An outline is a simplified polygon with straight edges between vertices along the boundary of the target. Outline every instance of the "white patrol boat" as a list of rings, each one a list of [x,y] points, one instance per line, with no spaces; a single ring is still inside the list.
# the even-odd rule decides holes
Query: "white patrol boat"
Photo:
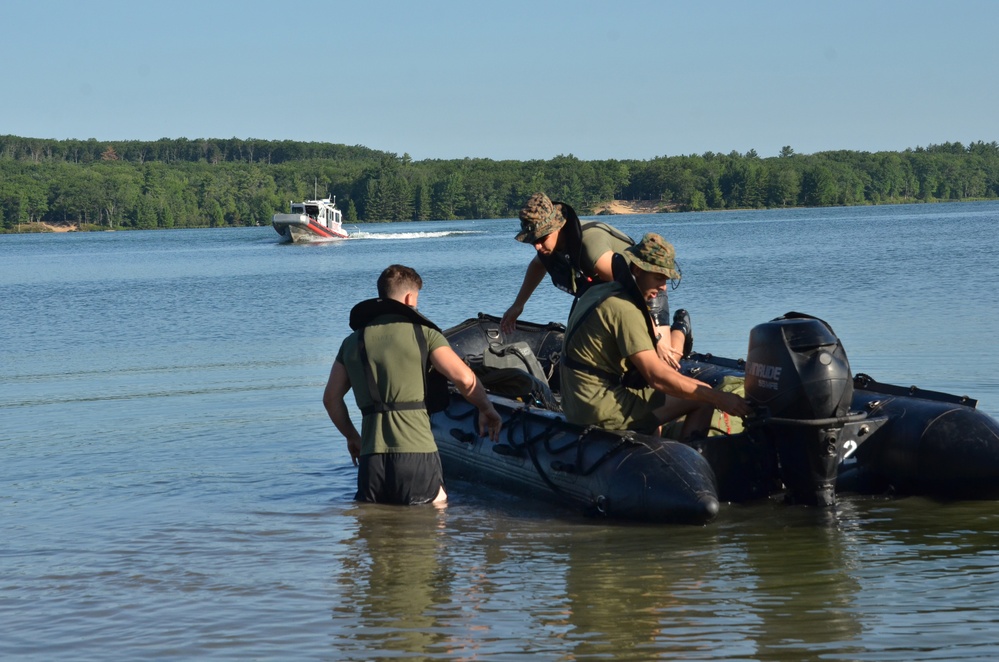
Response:
[[[342,213],[335,205],[335,199],[326,198],[299,202],[290,202],[290,213],[279,213],[272,216],[272,224],[284,242],[303,243],[320,242],[347,238],[348,234],[342,227]]]

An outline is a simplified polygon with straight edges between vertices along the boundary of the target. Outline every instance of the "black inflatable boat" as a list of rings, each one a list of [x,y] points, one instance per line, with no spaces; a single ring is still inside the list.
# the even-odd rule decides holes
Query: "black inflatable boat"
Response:
[[[751,330],[747,359],[736,360],[695,353],[682,361],[682,371],[718,388],[738,383],[759,413],[733,433],[721,430],[687,445],[670,439],[572,425],[560,414],[558,369],[564,326],[519,322],[513,335],[500,333],[498,318],[482,313],[444,332],[453,348],[479,375],[505,422],[499,444],[477,437],[475,409],[453,392],[448,407],[430,418],[447,477],[486,483],[507,491],[565,503],[597,516],[650,522],[707,523],[719,512],[719,502],[742,502],[780,496],[793,503],[826,506],[834,504],[837,492],[986,499],[999,498],[999,423],[977,409],[975,400],[916,388],[881,384],[865,374],[853,375],[842,346],[828,323],[793,312]]]

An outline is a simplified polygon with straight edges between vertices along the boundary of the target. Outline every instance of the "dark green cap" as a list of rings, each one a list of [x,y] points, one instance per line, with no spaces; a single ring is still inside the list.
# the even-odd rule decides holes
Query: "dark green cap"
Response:
[[[625,249],[623,255],[628,262],[646,271],[663,274],[672,280],[680,279],[680,273],[676,270],[675,259],[675,248],[656,233],[646,233],[639,243]]]
[[[516,240],[524,243],[533,244],[542,238],[561,228],[565,223],[565,219],[560,210],[560,205],[554,203],[543,193],[537,193],[531,196],[520,211],[519,216],[521,223],[521,232],[516,235]]]

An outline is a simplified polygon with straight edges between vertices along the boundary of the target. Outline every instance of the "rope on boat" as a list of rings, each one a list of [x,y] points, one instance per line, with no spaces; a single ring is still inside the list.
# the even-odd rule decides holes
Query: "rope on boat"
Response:
[[[559,421],[553,421],[535,435],[529,435],[528,428],[530,406],[514,408],[505,422],[505,443],[492,446],[497,453],[521,457],[526,453],[542,481],[557,495],[567,497],[567,492],[554,481],[538,456],[537,443],[543,443],[545,450],[553,457],[575,450],[574,462],[570,464],[552,460],[550,470],[588,477],[613,457],[628,447],[640,446],[655,453],[661,452],[662,448],[637,437],[633,432],[616,433],[593,425],[587,426],[577,435],[567,434],[568,442],[556,448],[553,441],[562,426]],[[600,440],[592,435],[600,431],[606,435],[602,439],[610,442],[609,436],[617,438],[599,457],[588,464],[584,464],[586,450],[590,442],[595,443]],[[453,421],[463,421],[473,417],[478,410],[471,406],[458,415],[449,408],[440,412]],[[459,442],[474,443],[478,435],[465,429],[453,428],[450,434]],[[606,514],[606,496],[598,495],[593,505],[596,512]]]
[[[791,426],[819,427],[830,426],[841,426],[850,423],[858,422],[866,419],[868,415],[867,412],[856,412],[844,416],[818,419],[796,419],[776,417],[772,417],[765,413],[760,417],[746,420],[744,424],[745,428],[760,426],[769,424]]]
[[[606,462],[628,445],[639,445],[652,449],[650,445],[635,438],[633,434],[620,435],[616,443],[609,447],[603,454],[588,465],[584,465],[584,455],[588,441],[593,432],[608,432],[596,426],[587,426],[577,437],[571,437],[568,443],[556,449],[551,442],[559,425],[552,424],[536,435],[529,437],[527,427],[528,421],[526,417],[527,407],[513,410],[508,423],[521,422],[523,442],[518,443],[514,437],[514,425],[508,425],[507,439],[510,447],[526,450],[539,476],[555,492],[561,494],[565,491],[555,483],[543,467],[537,454],[536,443],[542,442],[546,451],[553,456],[564,453],[574,448],[576,452],[575,462],[570,465],[562,465],[550,467],[556,471],[575,474],[584,477],[590,476]]]

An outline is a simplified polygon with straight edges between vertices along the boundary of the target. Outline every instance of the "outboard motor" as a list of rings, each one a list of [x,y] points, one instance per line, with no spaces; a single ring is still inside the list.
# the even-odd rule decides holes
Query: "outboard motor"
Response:
[[[751,329],[745,372],[745,395],[754,405],[766,408],[768,416],[760,421],[761,431],[775,446],[779,460],[781,477],[793,502],[829,506],[835,504],[835,488],[838,466],[843,456],[843,425],[850,420],[849,411],[853,395],[853,381],[845,351],[831,327],[820,319],[798,313],[791,312]]]

